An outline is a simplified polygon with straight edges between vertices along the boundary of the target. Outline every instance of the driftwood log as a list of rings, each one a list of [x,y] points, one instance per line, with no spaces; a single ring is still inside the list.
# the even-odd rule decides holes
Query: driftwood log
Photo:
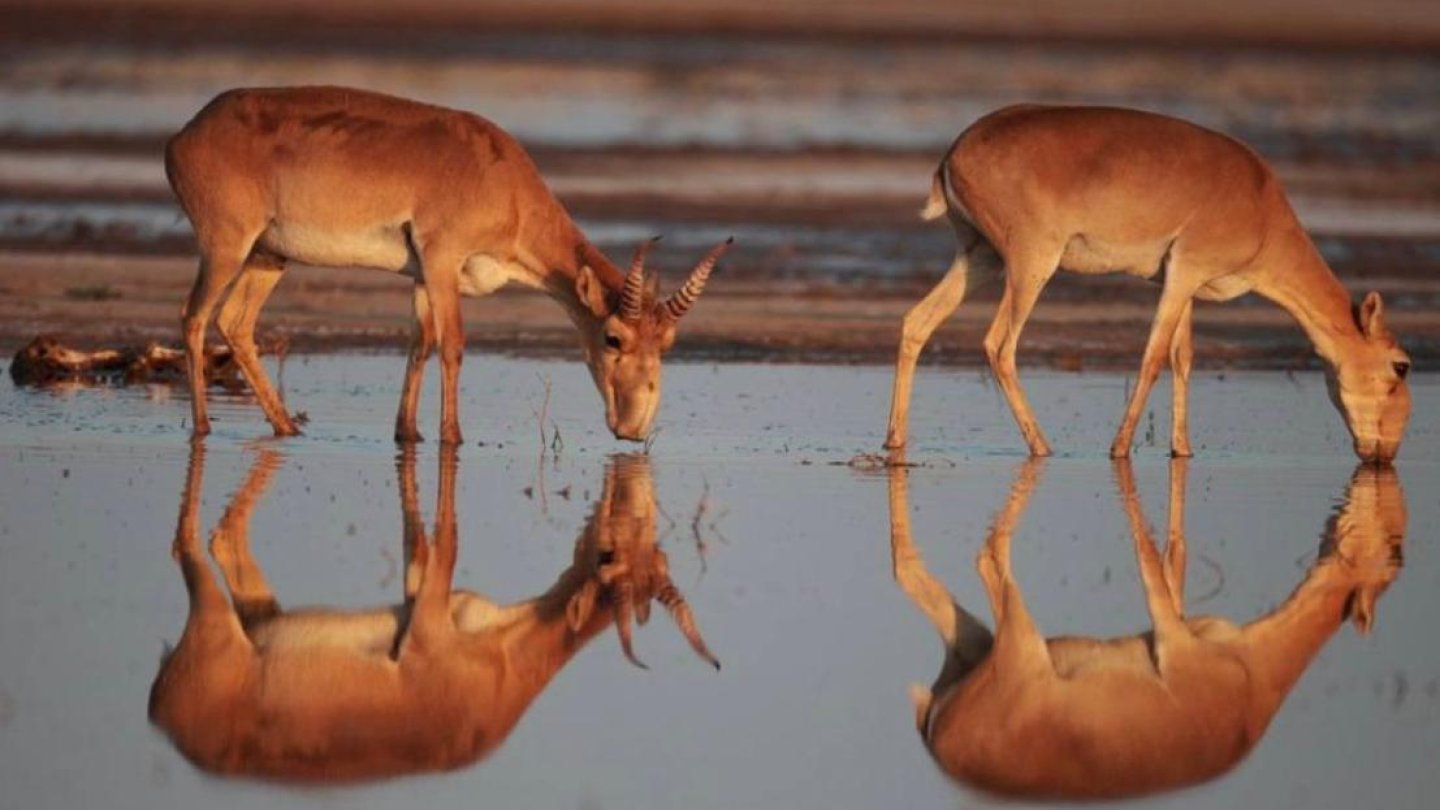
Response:
[[[10,366],[10,376],[16,385],[43,386],[73,382],[92,385],[120,385],[153,383],[177,384],[186,381],[185,351],[151,342],[142,347],[127,347],[86,351],[69,348],[50,335],[40,335],[17,352]],[[205,350],[206,385],[232,391],[246,390],[247,386],[229,347],[207,346]],[[283,340],[272,340],[261,346],[261,353],[284,356],[287,346]]]

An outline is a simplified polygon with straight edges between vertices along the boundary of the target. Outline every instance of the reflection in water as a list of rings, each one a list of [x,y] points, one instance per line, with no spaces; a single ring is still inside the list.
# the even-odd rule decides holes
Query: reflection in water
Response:
[[[451,590],[457,551],[455,485],[458,462],[453,448],[441,449],[435,535],[428,539],[418,510],[414,449],[405,451],[399,462],[406,559],[405,602],[373,610],[281,609],[248,547],[249,518],[281,463],[278,453],[262,450],[211,536],[210,549],[232,598],[228,599],[200,550],[198,516],[205,450],[199,442],[193,448],[172,552],[179,561],[191,602],[181,642],[163,663],[150,692],[149,716],[193,763],[212,772],[277,779],[322,781],[353,780],[459,767],[482,758],[504,741],[529,705],[573,655],[614,621],[626,655],[638,664],[631,651],[630,620],[646,620],[651,598],[665,605],[700,657],[719,667],[701,639],[688,606],[669,579],[665,554],[656,545],[656,505],[648,458],[616,455],[606,467],[604,490],[576,543],[573,562],[544,594],[503,607],[469,591]]]
[[[1252,748],[1311,659],[1348,616],[1364,632],[1373,622],[1375,602],[1398,574],[1406,519],[1402,490],[1394,469],[1362,465],[1353,473],[1343,505],[1328,523],[1319,557],[1283,605],[1242,627],[1217,617],[1186,618],[1183,614],[1185,460],[1171,462],[1170,538],[1162,558],[1142,517],[1129,461],[1115,462],[1121,498],[1130,526],[1153,630],[1122,638],[1045,637],[1036,629],[1011,569],[1010,539],[1041,473],[1043,461],[1023,464],[976,562],[997,623],[994,635],[958,604],[926,568],[911,540],[904,469],[892,469],[890,483],[892,557],[896,581],[935,626],[948,647],[944,667],[930,690],[915,686],[918,730],[940,767],[959,781],[990,793],[1015,798],[1086,799],[1134,796],[1193,784],[1226,773]]]

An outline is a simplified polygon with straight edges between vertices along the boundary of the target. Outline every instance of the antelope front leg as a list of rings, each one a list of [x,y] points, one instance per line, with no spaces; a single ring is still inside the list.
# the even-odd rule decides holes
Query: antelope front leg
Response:
[[[1110,454],[1112,458],[1121,458],[1129,455],[1135,429],[1150,392],[1169,350],[1181,317],[1190,303],[1193,291],[1189,288],[1183,288],[1167,283],[1162,295],[1142,359],[1139,375],[1120,426],[1111,447]]]
[[[1170,350],[1173,392],[1172,401],[1172,427],[1171,456],[1177,458],[1187,458],[1193,455],[1188,434],[1188,386],[1193,355],[1192,334],[1193,300],[1186,302],[1175,331]]]
[[[426,251],[423,263],[424,283],[429,301],[440,355],[442,377],[441,442],[447,445],[458,445],[463,442],[458,413],[458,389],[465,342],[460,307],[457,277],[464,258],[448,251]]]
[[[434,349],[436,330],[428,294],[423,283],[417,282],[412,289],[413,313],[412,334],[405,375],[395,429],[395,441],[403,443],[424,441],[417,427],[417,416],[423,382],[424,368]]]

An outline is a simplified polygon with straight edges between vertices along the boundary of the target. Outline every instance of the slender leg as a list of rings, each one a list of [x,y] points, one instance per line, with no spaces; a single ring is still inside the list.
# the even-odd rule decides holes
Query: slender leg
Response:
[[[993,322],[985,338],[985,348],[993,371],[1005,395],[1032,456],[1049,456],[1051,451],[1018,380],[1015,358],[1021,332],[1043,288],[1056,271],[1060,255],[1058,251],[1034,251],[1029,256],[1009,257],[1006,269],[1006,288]]]
[[[1187,458],[1193,455],[1188,434],[1188,389],[1193,352],[1192,339],[1192,315],[1193,301],[1186,301],[1170,347],[1170,352],[1173,386],[1171,456],[1178,458]]]
[[[264,303],[283,276],[284,261],[270,256],[253,254],[246,261],[243,269],[221,306],[216,319],[217,327],[231,349],[237,362],[255,394],[276,436],[293,436],[300,432],[287,411],[282,399],[273,387],[260,361],[254,339],[255,325]]]
[[[1140,371],[1123,419],[1112,445],[1110,453],[1112,458],[1124,457],[1129,455],[1135,429],[1151,389],[1163,365],[1182,315],[1191,301],[1193,290],[1167,283],[1163,291],[1143,356]]]
[[[442,377],[441,440],[443,444],[459,444],[463,441],[458,414],[458,396],[459,378],[464,350],[464,335],[460,307],[457,277],[464,257],[449,251],[433,249],[423,253],[423,278],[434,324],[440,357]]]
[[[454,569],[458,553],[457,527],[455,512],[455,486],[458,466],[457,445],[442,445],[439,461],[439,491],[433,545],[417,544],[415,558],[422,572],[413,604],[410,620],[401,647],[401,657],[403,661],[407,650],[416,650],[422,653],[442,649],[452,642],[455,630],[450,611],[450,597]]]
[[[1047,646],[1024,602],[1011,566],[1011,542],[1013,533],[1043,470],[1043,462],[1033,457],[1021,464],[1004,507],[996,516],[983,549],[977,557],[976,564],[990,599],[996,622],[994,656],[998,667],[1050,667]]]
[[[261,569],[252,555],[249,540],[250,521],[255,507],[268,488],[283,459],[275,451],[265,450],[258,455],[241,487],[235,493],[210,538],[210,552],[220,567],[242,625],[248,628],[277,614],[280,607]]]
[[[1180,595],[1172,591],[1152,535],[1142,512],[1135,485],[1133,470],[1128,458],[1118,458],[1113,461],[1120,497],[1130,525],[1148,609],[1155,631],[1156,643],[1155,648],[1157,668],[1163,668],[1165,644],[1189,639],[1190,634],[1179,609]]]
[[[214,307],[232,281],[241,270],[255,238],[235,238],[201,237],[201,259],[196,279],[182,315],[182,328],[184,337],[192,403],[193,435],[202,436],[211,432],[206,403],[205,357],[204,352],[205,333]]]
[[[1172,458],[1170,465],[1168,519],[1169,523],[1167,543],[1163,566],[1164,575],[1171,594],[1175,612],[1184,616],[1184,587],[1187,562],[1187,552],[1184,525],[1188,472],[1188,460],[1184,458]]]
[[[205,449],[201,442],[193,441],[172,552],[181,567],[190,601],[185,633],[181,641],[182,647],[189,638],[206,638],[228,642],[244,640],[244,635],[239,620],[203,554],[199,542],[199,510],[202,491]]]
[[[405,376],[395,430],[396,442],[418,442],[424,440],[417,427],[417,414],[420,401],[425,366],[434,349],[436,332],[435,323],[425,285],[418,282],[413,286],[413,302],[414,320]]]
[[[404,590],[406,601],[411,603],[418,592],[423,570],[417,560],[417,551],[427,544],[426,534],[418,503],[415,448],[412,444],[405,446],[397,460],[397,466],[401,501],[403,536]]]
[[[992,248],[971,230],[959,237],[963,246],[944,277],[904,318],[892,394],[892,404],[885,447],[894,450],[902,449],[907,441],[908,413],[914,374],[919,355],[934,332],[961,304],[968,289],[978,286],[996,275],[999,269],[999,260]]]

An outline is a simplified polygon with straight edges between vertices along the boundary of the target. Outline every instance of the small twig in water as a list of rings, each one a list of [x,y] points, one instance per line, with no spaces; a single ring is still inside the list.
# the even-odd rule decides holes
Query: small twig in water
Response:
[[[700,563],[700,572],[703,577],[707,570],[706,551],[707,547],[701,532],[701,523],[706,511],[710,508],[709,489],[708,480],[702,478],[702,493],[691,521],[691,529]]]
[[[548,411],[552,390],[552,383],[548,376],[536,375],[542,381],[544,388],[544,394],[541,406],[538,410],[532,408],[532,412],[536,417],[539,434],[541,457],[545,454],[547,446],[547,438],[545,425],[548,420]]]

